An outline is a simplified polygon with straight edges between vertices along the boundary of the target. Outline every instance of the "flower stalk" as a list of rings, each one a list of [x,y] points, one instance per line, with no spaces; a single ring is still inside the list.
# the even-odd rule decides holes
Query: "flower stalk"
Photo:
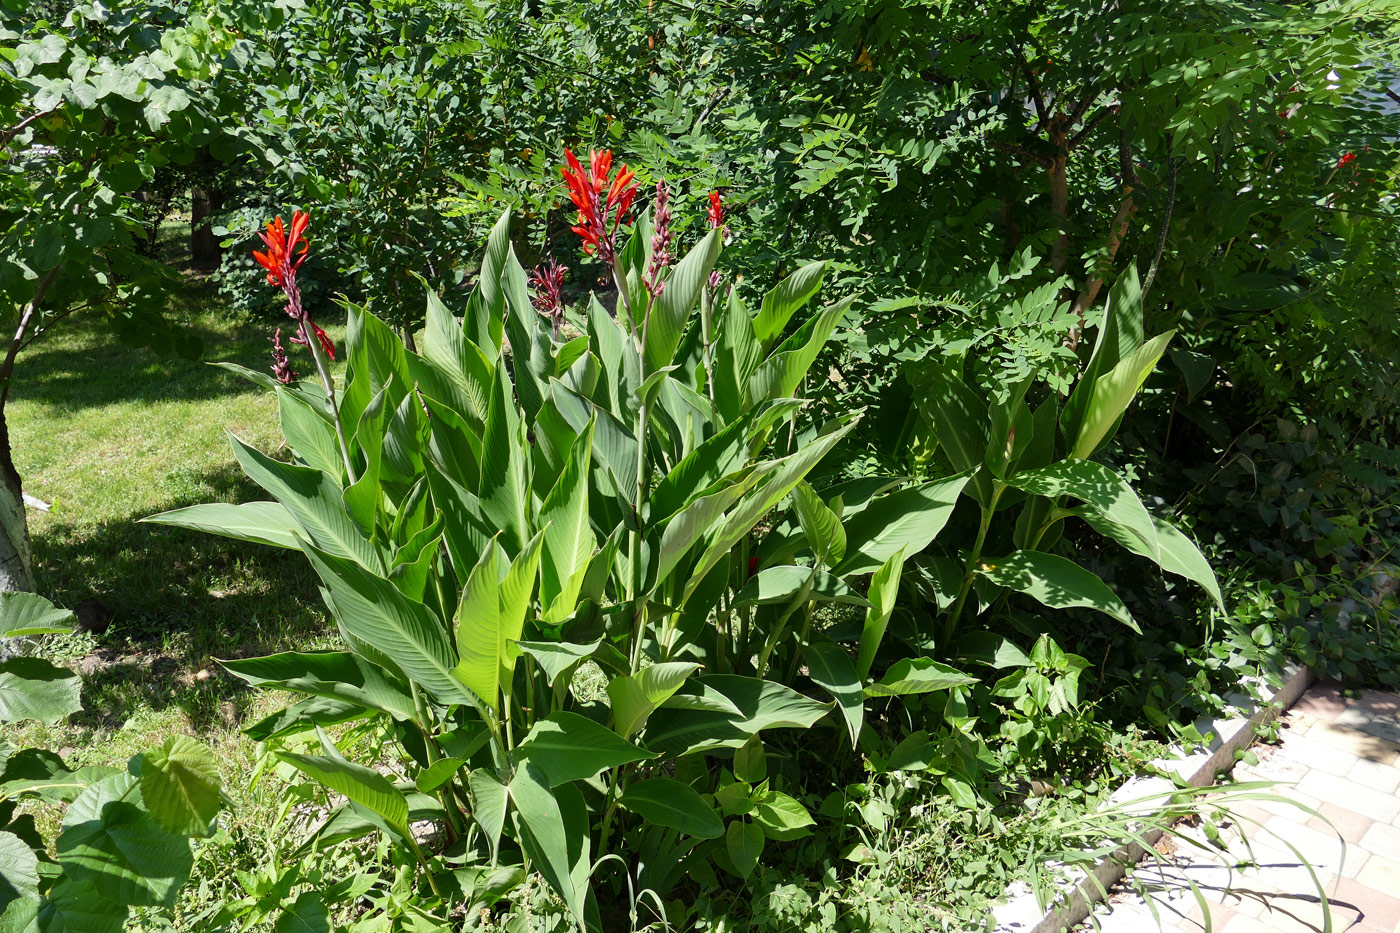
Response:
[[[348,483],[353,484],[357,478],[339,414],[334,385],[325,356],[335,360],[334,346],[323,329],[316,325],[305,308],[297,279],[298,270],[307,258],[309,248],[304,236],[309,224],[309,214],[298,210],[294,212],[290,228],[285,227],[280,216],[267,224],[260,236],[268,252],[254,251],[254,258],[266,271],[266,282],[282,290],[287,299],[286,312],[297,325],[297,333],[290,341],[305,346],[310,352],[325,393],[347,475]],[[296,378],[280,342],[280,327],[273,337],[274,372],[279,380],[286,383]]]

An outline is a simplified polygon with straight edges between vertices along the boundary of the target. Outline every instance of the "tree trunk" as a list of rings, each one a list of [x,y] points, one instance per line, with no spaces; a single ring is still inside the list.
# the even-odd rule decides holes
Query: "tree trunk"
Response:
[[[0,591],[34,591],[32,552],[23,499],[21,479],[12,462],[7,420],[3,407],[0,407]]]
[[[190,246],[193,265],[202,268],[212,268],[218,265],[221,255],[220,240],[212,231],[211,215],[222,208],[223,197],[221,192],[197,188],[192,189],[191,234]]]
[[[1048,169],[1048,177],[1052,213],[1059,230],[1052,244],[1051,259],[1051,271],[1057,275],[1063,273],[1067,267],[1069,246],[1068,227],[1068,207],[1069,195],[1067,173],[1067,131],[1062,117],[1057,116],[1049,122],[1049,139],[1053,153]]]

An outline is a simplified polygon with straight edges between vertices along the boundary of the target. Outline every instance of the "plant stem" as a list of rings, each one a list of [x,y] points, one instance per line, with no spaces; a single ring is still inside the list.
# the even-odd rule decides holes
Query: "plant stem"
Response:
[[[702,360],[705,372],[707,391],[710,402],[712,419],[717,425],[718,415],[713,374],[712,334],[712,311],[713,297],[711,289],[702,287],[701,295]]]
[[[618,257],[614,255],[612,266],[612,271],[615,285],[618,289],[619,303],[626,311],[627,317],[628,331],[635,334],[635,324],[632,313],[630,299],[628,294],[626,277],[621,267]],[[616,316],[616,307],[613,315]]]
[[[942,642],[946,645],[950,643],[955,633],[964,605],[968,599],[991,521],[994,516],[997,504],[1006,487],[1003,483],[994,481],[992,494],[988,505],[983,508],[978,534],[967,559],[964,578],[958,595],[950,610],[943,632]]]
[[[348,485],[353,485],[357,480],[356,474],[336,401],[334,385],[315,334],[310,333],[305,320],[299,323],[300,336],[310,350],[327,397],[348,480]]]
[[[800,648],[807,643],[815,602],[809,599],[806,606],[802,630],[797,649],[790,663],[785,683],[791,684],[796,676],[800,658]]]
[[[636,434],[637,452],[634,509],[634,527],[630,533],[629,552],[632,574],[632,594],[634,605],[634,631],[630,669],[634,674],[640,666],[646,617],[646,600],[643,593],[644,579],[641,558],[642,536],[642,507],[647,487],[647,449],[646,436],[649,422],[650,404],[644,397],[639,405]],[[645,351],[653,299],[649,297],[644,313],[638,348],[640,376],[643,384],[647,377],[646,355]]]

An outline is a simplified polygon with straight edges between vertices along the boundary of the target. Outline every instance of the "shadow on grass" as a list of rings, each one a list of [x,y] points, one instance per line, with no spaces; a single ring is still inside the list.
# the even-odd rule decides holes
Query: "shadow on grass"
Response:
[[[175,355],[161,356],[149,349],[131,347],[120,343],[115,337],[101,333],[102,322],[87,322],[74,328],[82,333],[63,335],[49,343],[41,342],[24,352],[18,361],[15,398],[64,410],[71,410],[136,401],[212,399],[252,391],[250,383],[209,363],[215,361],[233,361],[258,371],[267,368],[271,327],[258,324],[230,325],[226,331],[203,324],[178,325],[203,343],[201,358],[193,359]]]
[[[301,553],[181,529],[139,523],[140,514],[96,526],[52,525],[34,536],[40,590],[60,604],[72,607],[85,599],[96,598],[110,612],[111,625],[96,635],[95,651],[73,665],[84,677],[84,706],[91,725],[120,723],[139,708],[160,710],[179,705],[197,730],[209,729],[219,718],[239,720],[247,699],[240,684],[220,674],[211,659],[251,656],[330,642],[333,630],[318,595],[316,576]],[[266,496],[231,465],[199,475],[194,488],[214,491],[167,503],[168,510],[207,501],[248,501]]]

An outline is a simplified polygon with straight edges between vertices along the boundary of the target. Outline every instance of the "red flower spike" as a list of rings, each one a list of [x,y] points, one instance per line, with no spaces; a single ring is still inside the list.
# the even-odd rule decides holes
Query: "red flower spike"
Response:
[[[253,251],[254,259],[267,270],[267,280],[270,285],[285,288],[289,275],[294,273],[305,260],[308,249],[304,234],[309,224],[309,214],[295,210],[289,237],[280,216],[269,222],[260,237],[267,248],[267,253]]]
[[[1338,160],[1337,167],[1340,168],[1355,162],[1357,158],[1356,154],[1352,152],[1347,152]]]
[[[635,174],[624,163],[615,178],[609,181],[612,168],[612,154],[610,150],[591,150],[589,171],[585,171],[571,150],[565,148],[566,163],[561,169],[572,202],[579,212],[573,229],[583,240],[586,254],[596,251],[604,262],[611,263],[615,255],[615,236],[618,224],[629,213],[636,194]]]
[[[267,252],[253,251],[254,258],[265,269],[268,283],[281,289],[287,297],[286,313],[297,323],[297,332],[291,339],[292,343],[310,347],[313,338],[331,361],[336,359],[334,345],[324,330],[314,323],[303,306],[301,294],[296,278],[297,272],[306,259],[309,251],[305,236],[310,220],[309,214],[299,210],[294,212],[289,229],[280,216],[267,224],[260,237],[266,248]],[[280,342],[280,328],[273,338],[274,373],[283,381],[288,374],[296,378]]]
[[[709,200],[708,217],[711,228],[717,228],[723,223],[723,207],[720,195],[716,190],[709,193]]]

